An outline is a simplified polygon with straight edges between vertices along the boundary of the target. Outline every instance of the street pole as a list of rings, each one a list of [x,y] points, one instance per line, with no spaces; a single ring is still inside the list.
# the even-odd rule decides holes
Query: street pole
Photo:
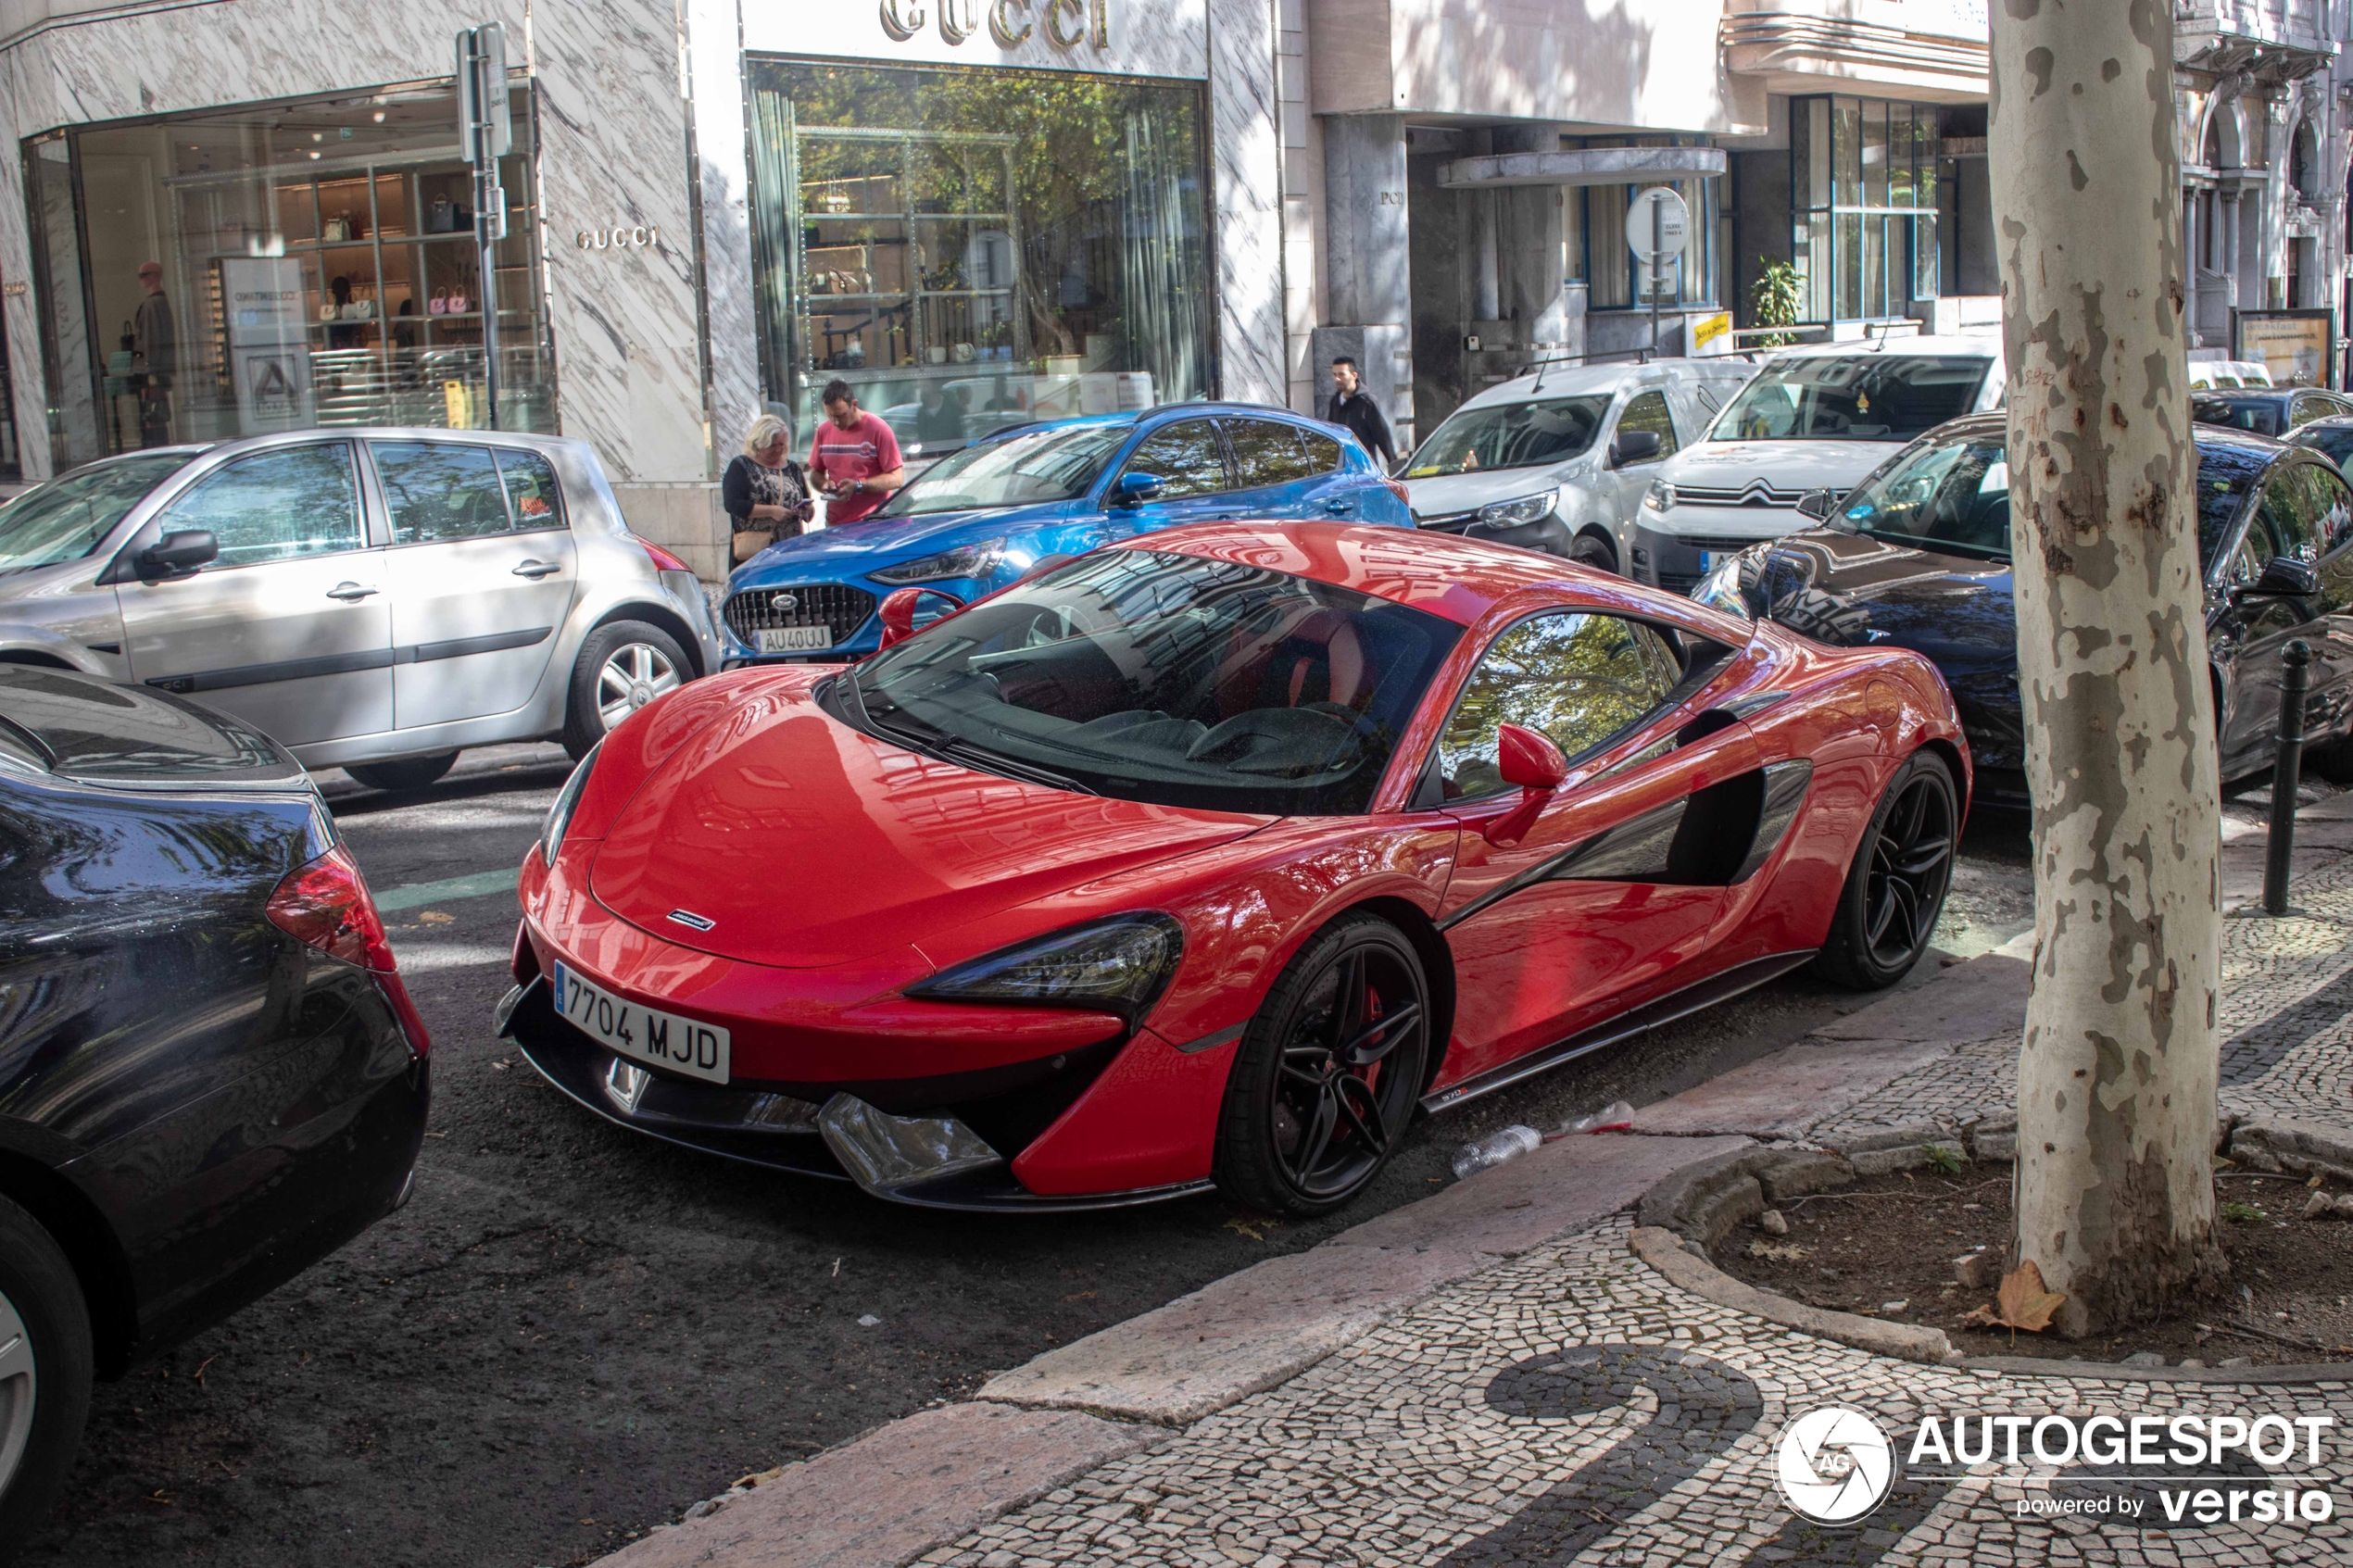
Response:
[[[2279,709],[2262,902],[2266,914],[2279,917],[2286,912],[2302,757],[2306,736],[2306,719],[2312,657],[2309,645],[2301,638],[2288,642],[2283,656],[2284,671]]]
[[[456,34],[461,144],[473,171],[474,226],[477,245],[486,429],[499,429],[499,393],[496,245],[506,236],[506,201],[499,176],[499,160],[511,145],[511,120],[507,90],[504,26],[494,21]]]
[[[1655,200],[1649,203],[1652,216],[1652,242],[1649,267],[1649,284],[1651,295],[1651,330],[1650,336],[1651,358],[1659,358],[1659,317],[1660,274],[1664,257],[1663,237],[1663,202]]]

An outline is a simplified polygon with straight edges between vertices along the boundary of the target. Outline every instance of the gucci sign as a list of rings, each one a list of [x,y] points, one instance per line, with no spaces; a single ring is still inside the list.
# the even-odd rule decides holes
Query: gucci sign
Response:
[[[660,228],[652,226],[616,226],[611,228],[583,231],[577,234],[577,244],[582,250],[661,248]]]
[[[1046,37],[1058,48],[1069,52],[1090,43],[1097,49],[1108,48],[1108,0],[880,0],[879,15],[884,31],[894,42],[907,42],[933,22],[944,43],[959,46],[981,30],[984,12],[988,34],[1000,48],[1011,50],[1028,41],[1042,27]]]

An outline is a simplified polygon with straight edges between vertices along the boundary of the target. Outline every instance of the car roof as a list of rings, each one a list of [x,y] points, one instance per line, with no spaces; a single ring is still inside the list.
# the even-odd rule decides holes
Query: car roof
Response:
[[[2002,345],[1997,338],[1949,334],[1875,338],[1869,341],[1845,341],[1794,345],[1775,350],[1764,363],[1766,368],[1785,360],[1833,358],[1974,357],[1994,359],[2001,358]]]
[[[1460,408],[1473,408],[1613,391],[1644,370],[1662,371],[1667,380],[1701,380],[1714,375],[1725,380],[1746,379],[1756,368],[1746,360],[1720,356],[1718,359],[1655,360],[1646,365],[1633,361],[1547,367],[1489,388],[1464,401]]]
[[[2280,452],[2285,449],[2288,443],[2234,427],[2196,422],[2193,426],[2193,442],[2201,448],[2233,448],[2254,452]],[[1934,428],[1927,435],[1937,438],[1955,437],[1982,438],[1987,435],[2006,435],[2007,415],[2000,409],[1958,417]],[[2303,429],[2324,421],[2313,420]],[[2338,416],[2342,419],[2353,420],[2353,416]]]
[[[1249,521],[1194,524],[1141,535],[1110,546],[1186,554],[1261,567],[1331,583],[1430,613],[1464,626],[1470,626],[1503,598],[1529,586],[1564,583],[1587,575],[1585,570],[1538,553],[1453,535],[1377,525],[1304,521]],[[1640,594],[1648,592],[1620,579],[1608,578],[1608,588]]]

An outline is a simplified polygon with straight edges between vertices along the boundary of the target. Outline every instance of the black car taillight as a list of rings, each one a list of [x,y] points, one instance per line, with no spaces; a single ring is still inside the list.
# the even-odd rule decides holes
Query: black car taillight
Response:
[[[307,945],[368,971],[392,1009],[416,1056],[429,1054],[431,1038],[398,973],[387,934],[361,875],[344,846],[338,845],[284,876],[268,901],[266,911],[272,923]]]

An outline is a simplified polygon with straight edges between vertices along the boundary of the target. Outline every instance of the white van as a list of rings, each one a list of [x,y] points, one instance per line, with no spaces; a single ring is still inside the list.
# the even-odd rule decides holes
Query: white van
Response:
[[[1727,358],[1546,368],[1491,389],[1464,403],[1418,445],[1400,473],[1418,526],[1541,550],[1611,571],[1622,571],[1629,543],[1622,527],[1661,466],[1703,432],[1757,368],[1745,360]]]
[[[1795,509],[1802,495],[1818,489],[1846,492],[1905,444],[1947,420],[2000,406],[2006,377],[1999,342],[1986,338],[1924,336],[1811,345],[1780,351],[1766,362],[1701,440],[1655,470],[1653,482],[1630,514],[1630,578],[1687,594],[1719,557],[1814,523]]]

